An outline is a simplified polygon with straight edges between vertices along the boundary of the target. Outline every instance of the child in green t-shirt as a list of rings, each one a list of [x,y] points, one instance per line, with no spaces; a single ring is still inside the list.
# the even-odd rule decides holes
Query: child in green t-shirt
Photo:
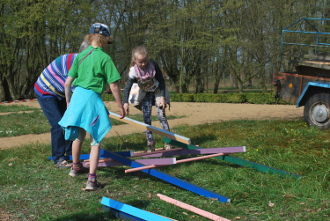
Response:
[[[120,94],[120,90],[116,83],[121,78],[110,56],[106,54],[103,50],[111,41],[110,30],[105,24],[97,23],[90,28],[90,34],[86,35],[85,40],[90,45],[78,55],[73,64],[68,77],[65,83],[65,95],[68,108],[59,124],[65,129],[65,138],[73,140],[72,151],[73,165],[68,175],[75,176],[89,172],[88,179],[86,186],[86,190],[95,190],[101,187],[101,184],[96,181],[96,174],[99,157],[100,147],[100,142],[106,134],[111,128],[107,110],[100,96],[105,89],[108,83],[118,105],[121,118],[125,118],[125,111],[124,111]],[[89,170],[83,167],[80,161],[81,148],[86,135],[86,131],[90,133],[91,137],[90,166]],[[72,84],[76,89],[72,95],[71,89]]]

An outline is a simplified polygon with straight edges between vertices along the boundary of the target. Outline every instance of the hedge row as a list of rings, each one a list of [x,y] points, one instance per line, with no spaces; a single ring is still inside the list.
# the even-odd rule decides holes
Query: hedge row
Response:
[[[171,102],[197,102],[220,103],[240,103],[263,104],[275,104],[276,102],[275,97],[274,99],[274,94],[270,93],[232,93],[210,94],[203,94],[205,93],[197,94],[193,94],[171,93]],[[114,101],[114,98],[112,94],[103,94],[101,98],[105,101]],[[280,100],[278,103],[283,104],[285,104],[285,102]]]

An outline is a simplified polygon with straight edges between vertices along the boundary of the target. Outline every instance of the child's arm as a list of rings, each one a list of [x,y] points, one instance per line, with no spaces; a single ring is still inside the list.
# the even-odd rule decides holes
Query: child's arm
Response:
[[[110,83],[109,85],[113,95],[117,103],[118,107],[119,108],[121,117],[119,118],[121,119],[125,117],[125,112],[123,108],[122,100],[120,94],[120,90],[117,84],[115,83]]]
[[[65,82],[64,86],[65,90],[65,94],[67,106],[69,106],[69,105],[71,98],[72,95],[71,86],[74,79],[75,78],[73,78],[69,76],[68,77]]]

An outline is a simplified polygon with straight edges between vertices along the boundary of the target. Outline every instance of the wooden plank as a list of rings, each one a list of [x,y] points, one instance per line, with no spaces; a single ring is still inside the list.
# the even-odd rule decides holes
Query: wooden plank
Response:
[[[115,161],[111,160],[113,161],[100,162],[98,163],[98,167],[107,167],[118,166],[122,166],[125,165],[119,162]],[[84,162],[82,163],[84,167],[89,167],[90,163],[91,162]]]
[[[218,159],[219,159],[245,167],[252,168],[258,171],[266,173],[270,173],[285,177],[301,178],[301,176],[296,174],[294,174],[284,171],[270,167],[256,163],[252,162],[242,159],[226,155],[224,156],[214,157]],[[170,144],[176,146],[188,149],[198,149],[203,147],[201,147],[192,145],[188,145],[171,139],[164,137],[162,140],[162,142]]]
[[[101,201],[101,205],[102,204],[109,207],[114,209],[125,213],[144,220],[148,220],[167,221],[173,221],[173,219],[168,218],[140,209],[127,204],[122,203],[118,201],[105,197],[103,197]]]
[[[137,154],[146,153],[146,150],[141,150],[143,151],[137,151],[133,152],[133,154]],[[160,151],[164,149],[162,148],[159,148],[155,149],[155,151]]]
[[[176,161],[176,164],[188,162],[204,159],[220,156],[224,155],[224,153],[219,153],[215,154],[203,156],[191,158],[179,160]],[[141,167],[130,169],[125,170],[125,173],[134,172],[146,169],[157,168],[155,167],[167,166],[165,165],[151,165],[147,166]]]
[[[180,148],[180,150],[171,149],[172,151],[156,153],[143,156],[141,156],[145,158],[150,157],[165,157],[179,155],[192,155],[197,154],[195,155],[202,154],[208,154],[223,153],[227,154],[231,153],[246,152],[246,147],[244,146],[238,146],[236,147],[225,147],[213,148],[193,149],[184,149]]]
[[[126,117],[122,119],[120,119],[120,115],[116,114],[117,113],[110,112],[110,118],[111,118],[127,123],[138,127],[142,129],[151,131],[158,134],[162,135],[162,136],[171,138],[171,139],[179,141],[183,143],[189,144],[191,143],[190,138],[184,137],[173,133],[156,127],[140,122]]]
[[[134,152],[132,157],[141,157],[155,154],[159,153],[163,153],[175,151],[182,150],[182,148],[172,148],[174,149],[167,150],[163,150],[163,149],[153,152],[137,153]]]
[[[144,165],[155,165],[153,164],[160,165],[171,165],[176,164],[177,161],[176,158],[158,158],[154,159],[137,159],[134,161]]]
[[[153,164],[160,165],[171,165],[176,164],[176,158],[158,158],[154,159],[137,159],[134,161],[144,165],[155,165]],[[108,159],[104,160],[99,160],[98,167],[116,166],[120,166],[124,165],[120,163],[111,159]],[[86,167],[90,165],[90,162],[84,162],[84,166]]]
[[[122,151],[118,152],[115,152],[118,154],[124,157],[129,157],[133,156],[133,152],[131,151]],[[81,154],[80,156],[80,160],[90,161],[89,160],[89,156],[91,155],[87,154]],[[71,155],[69,156],[64,156],[64,159],[67,160],[72,160],[72,156]],[[100,149],[100,157],[101,159],[105,157],[102,156],[103,152],[103,149]],[[52,157],[48,157],[49,160],[52,160]]]
[[[195,213],[199,215],[207,218],[211,220],[218,221],[230,221],[230,220],[214,214],[209,212],[193,206],[182,202],[169,197],[161,194],[157,194],[157,195],[160,199],[164,201],[172,204],[179,207],[190,211]]]
[[[184,180],[175,177],[159,171],[152,169],[148,169],[144,170],[140,171],[143,172],[167,182],[197,194],[208,198],[214,198],[221,202],[226,202],[226,203],[230,202],[230,198],[228,198],[212,191],[203,188]],[[115,153],[110,153],[112,152],[105,151],[105,157],[111,157],[112,159],[117,161],[123,164],[130,166],[134,168],[139,167],[143,166],[142,165],[130,159],[121,156]]]
[[[115,152],[115,153],[120,155],[124,157],[132,157],[133,155],[133,151],[118,151],[120,152]],[[100,158],[104,158],[103,153],[104,153],[104,149],[100,149]]]

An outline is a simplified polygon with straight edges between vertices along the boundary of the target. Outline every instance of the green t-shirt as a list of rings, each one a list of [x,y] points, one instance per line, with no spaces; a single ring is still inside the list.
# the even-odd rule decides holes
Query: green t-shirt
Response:
[[[94,47],[90,46],[80,53],[76,58],[68,74],[71,77],[76,78],[73,82],[73,86],[79,86],[83,88],[92,90],[97,93],[102,94],[105,89],[107,84],[113,83],[121,78],[116,67],[113,62],[110,56],[105,53],[102,48],[98,47],[93,50],[92,53],[87,56],[79,65],[79,63]]]

